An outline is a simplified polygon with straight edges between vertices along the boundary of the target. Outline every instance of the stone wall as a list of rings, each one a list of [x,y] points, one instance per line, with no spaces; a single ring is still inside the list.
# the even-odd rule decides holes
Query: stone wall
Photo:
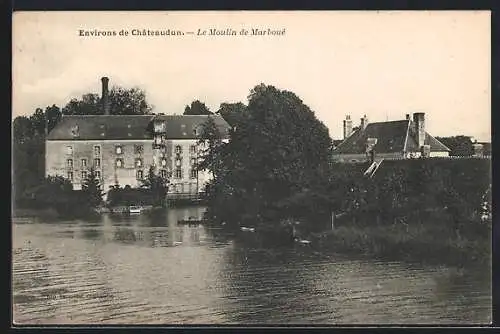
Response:
[[[100,173],[103,189],[106,190],[117,183],[122,187],[128,185],[135,188],[141,184],[138,178],[138,171],[142,171],[143,178],[147,176],[149,168],[154,163],[154,152],[151,140],[122,140],[118,141],[94,140],[92,141],[46,141],[46,175],[58,175],[68,178],[72,175],[74,189],[81,189],[82,177],[82,172],[87,172],[92,166]],[[181,140],[167,140],[165,156],[166,165],[160,164],[159,170],[164,170],[171,175],[169,192],[186,193],[194,193],[203,191],[206,183],[210,178],[210,174],[206,172],[199,172],[198,176],[191,174],[192,164],[197,161],[199,148],[197,146],[197,140],[185,139]],[[180,161],[181,177],[176,174],[176,145],[181,147]],[[191,146],[195,146],[196,150],[192,151]],[[68,162],[69,158],[72,162],[72,167]],[[117,152],[117,146],[122,150]],[[121,166],[117,164],[119,158]],[[86,163],[81,164],[84,158]],[[137,163],[140,158],[140,165]]]

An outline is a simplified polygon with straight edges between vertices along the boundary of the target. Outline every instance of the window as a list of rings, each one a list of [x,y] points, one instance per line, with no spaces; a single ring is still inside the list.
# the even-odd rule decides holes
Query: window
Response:
[[[190,148],[190,152],[191,154],[195,154],[196,152],[196,145],[191,145]]]
[[[175,153],[177,154],[181,154],[182,152],[182,147],[180,145],[176,145],[175,148]]]
[[[192,166],[196,165],[196,158],[191,158],[191,164]]]
[[[136,167],[140,168],[141,167],[143,166],[142,159],[138,158],[137,160],[136,158]]]
[[[163,169],[161,171],[160,169],[160,174],[161,178],[166,179],[167,177],[167,170]]]
[[[94,146],[94,155],[99,156],[100,154],[100,146]]]
[[[177,157],[175,165],[177,166],[181,166],[182,162],[182,159],[178,158]]]
[[[143,145],[139,144],[135,145],[134,146],[134,153],[137,154],[142,154],[143,152]]]
[[[123,149],[121,145],[117,145],[116,147],[115,145],[115,150],[116,154],[121,154],[123,153]]]
[[[87,171],[82,171],[81,174],[81,179],[84,180],[87,178]]]
[[[142,180],[143,178],[143,170],[137,170],[136,175],[137,180]]]
[[[192,179],[196,179],[197,177],[197,170],[195,169],[191,169],[190,176]]]
[[[95,168],[99,168],[101,164],[100,158],[95,158],[94,161],[94,166]]]
[[[67,146],[66,149],[66,154],[71,155],[73,154],[73,147],[71,146]]]
[[[100,180],[101,178],[101,172],[99,171],[95,171],[95,174],[96,178]]]
[[[87,165],[87,159],[81,159],[81,165],[82,167],[86,167]]]
[[[164,157],[161,161],[161,166],[165,167],[167,165],[167,161]]]
[[[68,167],[72,168],[73,166],[73,160],[71,159],[67,159],[67,167]]]
[[[176,168],[175,173],[175,177],[178,178],[182,178],[182,169],[180,168]]]
[[[67,178],[71,181],[73,181],[73,171],[72,173],[71,171],[67,173]]]
[[[121,159],[116,159],[116,167],[120,168],[123,167],[123,160]]]

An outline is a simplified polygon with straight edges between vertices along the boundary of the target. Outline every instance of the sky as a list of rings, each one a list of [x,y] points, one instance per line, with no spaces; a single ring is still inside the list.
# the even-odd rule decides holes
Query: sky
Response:
[[[490,141],[491,113],[491,84],[490,13],[486,11],[426,11],[414,12],[322,11],[258,12],[234,11],[230,12],[15,12],[13,18],[13,66],[12,70],[13,102],[13,117],[32,114],[36,108],[55,104],[62,107],[71,99],[90,92],[101,94],[101,76],[109,76],[110,86],[117,85],[127,88],[138,87],[144,90],[156,113],[181,114],[186,105],[197,99],[203,101],[214,112],[222,102],[247,102],[247,96],[253,87],[262,83],[295,92],[329,129],[332,139],[342,138],[342,121],[348,114],[357,126],[362,116],[366,114],[370,122],[404,119],[406,114],[425,112],[427,131],[434,136],[469,135],[481,141]],[[184,31],[182,36],[132,36],[133,29]],[[209,35],[209,29],[234,30],[237,36]],[[116,36],[86,36],[84,31],[115,31]],[[278,31],[280,35],[252,35],[252,29]],[[121,30],[129,32],[128,36],[119,35]],[[198,31],[207,31],[207,35],[198,35]],[[239,35],[242,30],[248,31],[248,35]]]

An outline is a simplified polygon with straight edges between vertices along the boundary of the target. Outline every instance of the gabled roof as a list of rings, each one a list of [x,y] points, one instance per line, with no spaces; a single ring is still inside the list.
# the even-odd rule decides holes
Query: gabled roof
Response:
[[[366,152],[366,144],[368,138],[377,138],[377,143],[373,146],[375,153],[387,153],[410,152],[415,152],[419,150],[416,140],[415,134],[413,133],[410,120],[399,120],[394,121],[371,123],[366,126],[365,130],[358,129],[334,149],[334,154],[358,154]],[[424,145],[430,145],[431,152],[442,151],[450,151],[447,147],[426,132]]]
[[[334,151],[334,153],[341,154],[349,154],[366,153],[366,142],[368,138],[377,138],[377,142],[374,148],[375,152],[386,153],[403,151],[408,130],[409,120],[403,120],[401,121],[397,121],[373,123],[369,123],[364,130],[358,129],[342,142]]]
[[[69,116],[63,116],[61,120],[47,136],[47,140],[115,140],[138,139],[152,139],[151,129],[152,127],[152,120],[156,117],[166,121],[166,125],[167,131],[166,135],[167,139],[196,139],[197,135],[194,130],[199,128],[207,119],[208,115],[102,115],[73,115]],[[215,122],[224,138],[228,135],[229,125],[225,122],[223,118],[217,115],[212,115]]]

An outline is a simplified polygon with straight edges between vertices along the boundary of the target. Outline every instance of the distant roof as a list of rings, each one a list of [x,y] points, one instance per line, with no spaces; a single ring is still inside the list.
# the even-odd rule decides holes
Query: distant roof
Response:
[[[410,120],[400,120],[396,121],[369,123],[364,131],[359,129],[354,132],[334,149],[334,154],[354,154],[365,153],[366,149],[366,143],[368,138],[376,138],[377,141],[373,148],[376,153],[381,153],[413,152],[418,150],[415,134],[411,131]],[[442,151],[450,151],[447,147],[426,132],[425,145],[430,145],[431,152]]]
[[[198,135],[194,132],[206,121],[209,116],[205,115],[107,115],[71,115],[63,116],[61,120],[47,136],[47,140],[115,140],[138,139],[152,139],[152,135],[150,131],[153,118],[158,118],[166,121],[167,133],[167,139],[196,139]],[[229,127],[222,117],[215,115],[211,115],[223,136],[227,136]]]

